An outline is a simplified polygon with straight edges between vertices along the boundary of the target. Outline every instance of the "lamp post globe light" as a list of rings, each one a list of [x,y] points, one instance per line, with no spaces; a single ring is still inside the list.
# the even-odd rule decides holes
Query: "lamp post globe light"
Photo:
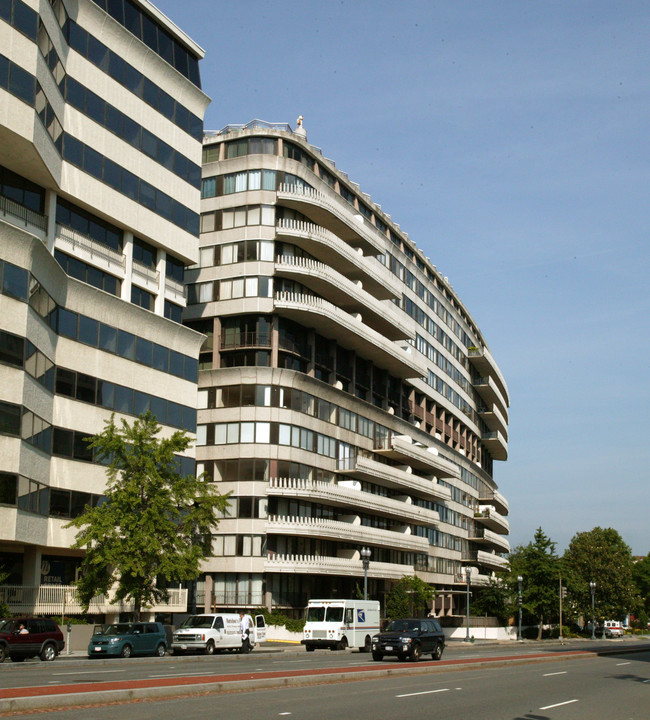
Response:
[[[472,567],[465,567],[466,591],[466,635],[465,642],[471,642],[470,631],[470,584]]]
[[[518,586],[518,633],[517,640],[520,641],[522,640],[522,635],[521,631],[522,625],[522,586],[523,578],[520,574],[517,578]]]
[[[371,548],[363,547],[360,552],[361,557],[364,571],[364,600],[367,600],[367,583],[368,571],[370,559],[372,553],[370,549]]]
[[[595,641],[595,597],[596,583],[592,581],[589,584],[591,594],[592,616],[592,628],[591,639]]]

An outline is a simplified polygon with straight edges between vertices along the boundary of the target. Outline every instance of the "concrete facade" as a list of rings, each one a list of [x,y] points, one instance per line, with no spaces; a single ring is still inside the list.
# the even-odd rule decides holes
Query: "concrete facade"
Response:
[[[434,611],[441,616],[464,613],[464,585],[468,566],[472,583],[487,583],[491,574],[506,565],[508,501],[499,493],[493,473],[494,461],[507,458],[508,389],[479,329],[445,277],[387,214],[307,141],[305,128],[255,122],[204,135],[200,259],[188,273],[188,302],[183,322],[207,337],[200,354],[197,467],[231,494],[231,514],[222,519],[199,586],[198,601],[207,608],[271,606],[297,610],[311,597],[349,597],[364,587],[363,547],[372,551],[367,570],[369,597],[383,600],[393,581],[415,573],[439,590]]]
[[[101,431],[111,412],[130,421],[149,408],[156,414],[166,435],[181,427],[194,435],[196,426],[197,358],[202,336],[179,324],[185,303],[183,268],[197,261],[202,119],[209,100],[199,86],[198,63],[204,52],[146,0],[106,3],[87,0],[12,0],[0,19],[0,399],[0,558],[10,575],[2,598],[17,612],[57,613],[67,601],[68,612],[79,612],[69,585],[74,580],[81,553],[69,549],[75,535],[63,526],[87,504],[98,502],[105,486],[105,468],[92,462],[83,438]],[[185,610],[184,590],[170,609]],[[193,471],[193,453],[180,461]],[[97,613],[111,612],[101,600]]]

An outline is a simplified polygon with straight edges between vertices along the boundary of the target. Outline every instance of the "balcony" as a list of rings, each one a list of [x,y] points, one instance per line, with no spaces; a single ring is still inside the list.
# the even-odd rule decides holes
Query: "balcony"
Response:
[[[166,298],[184,306],[186,301],[185,289],[185,285],[170,277],[165,277],[165,296]]]
[[[316,575],[331,575],[353,577],[364,577],[363,565],[360,560],[332,557],[305,555],[272,555],[268,554],[264,564],[265,572],[294,573]],[[370,561],[368,569],[368,577],[373,578],[398,580],[407,575],[413,575],[414,570],[412,566]]]
[[[503,515],[509,515],[509,504],[506,498],[502,494],[495,490],[490,491],[483,489],[479,496],[479,503],[482,505],[490,505],[494,507],[497,512]]]
[[[18,225],[41,231],[38,235],[43,242],[47,231],[48,219],[47,215],[38,212],[30,209],[12,200],[5,196],[0,196],[0,216],[8,222],[14,225]]]
[[[132,279],[136,284],[145,288],[154,293],[158,294],[159,286],[160,274],[156,269],[146,265],[134,259],[132,262]]]
[[[81,615],[86,613],[77,597],[77,590],[75,586],[52,585],[28,586],[5,585],[0,587],[0,602],[5,602],[9,607],[12,614],[49,615]],[[102,614],[122,612],[131,612],[135,609],[133,603],[121,602],[111,603],[111,596],[101,594],[92,599],[87,612],[91,614]],[[187,612],[187,589],[169,589],[169,599],[167,603],[162,603],[149,608],[154,612]]]
[[[359,545],[366,544],[403,550],[426,553],[429,549],[429,542],[424,538],[405,533],[374,528],[358,524],[319,518],[296,517],[290,516],[270,516],[265,524],[265,534],[275,534],[310,537],[315,538],[351,542]]]
[[[326,264],[335,268],[352,281],[361,281],[365,290],[378,299],[400,299],[402,294],[399,282],[389,270],[378,261],[365,257],[330,231],[315,224],[288,219],[281,219],[277,221],[276,232],[277,239],[286,239]]]
[[[460,470],[456,465],[439,454],[432,448],[428,448],[415,443],[409,437],[392,435],[385,439],[382,445],[373,449],[376,453],[416,469],[430,472],[441,478],[460,478]]]
[[[497,404],[491,403],[485,406],[481,405],[477,408],[478,415],[482,418],[489,430],[501,432],[507,440],[507,423],[508,425],[507,415],[502,413]]]
[[[507,414],[507,403],[499,388],[492,377],[488,376],[475,378],[472,383],[475,390],[489,408],[492,404],[496,403],[504,416]]]
[[[395,344],[357,318],[347,313],[328,301],[309,295],[299,293],[281,292],[274,297],[274,311],[307,327],[311,327],[326,338],[337,340],[341,345],[400,378],[418,378],[424,376],[428,370],[426,364],[413,347],[405,343],[406,348]]]
[[[498,431],[492,431],[487,433],[483,433],[481,437],[482,442],[495,460],[506,460],[508,455],[507,446],[507,442],[503,435]]]
[[[480,550],[472,551],[471,549],[463,554],[462,562],[469,565],[473,564],[488,568],[492,570],[504,570],[508,568],[509,564],[508,560],[496,554]],[[470,576],[470,582],[472,582],[472,576]]]
[[[55,246],[64,252],[74,256],[83,261],[118,275],[123,278],[125,270],[125,259],[124,255],[69,227],[57,223]]]
[[[381,302],[361,287],[324,263],[301,257],[279,256],[275,263],[275,275],[295,280],[310,288],[313,292],[325,298],[350,315],[361,313],[364,323],[390,340],[415,339],[415,323],[403,313],[399,312],[392,303]]]
[[[410,503],[376,495],[345,486],[341,486],[331,483],[289,478],[270,478],[266,495],[295,498],[306,498],[323,502],[331,506],[350,508],[355,511],[371,512],[386,517],[398,518],[402,520],[428,526],[437,526],[439,522],[439,516],[438,512],[419,507]]]
[[[510,544],[506,537],[493,532],[485,528],[477,528],[470,532],[468,539],[475,544],[485,546],[489,549],[499,552],[510,552]]]
[[[297,210],[310,219],[313,223],[330,229],[334,234],[354,247],[360,247],[364,254],[376,255],[382,253],[385,247],[385,237],[351,205],[337,194],[326,194],[311,188],[302,187],[292,184],[283,183],[278,190],[277,199],[282,202],[283,206]]]
[[[475,522],[499,534],[506,535],[509,533],[509,524],[507,519],[502,516],[492,508],[483,508],[482,505],[480,511],[474,515]]]
[[[485,347],[470,347],[468,350],[468,358],[470,362],[482,376],[487,376],[493,378],[501,393],[506,403],[507,408],[509,405],[509,396],[507,386],[504,379],[489,350]]]

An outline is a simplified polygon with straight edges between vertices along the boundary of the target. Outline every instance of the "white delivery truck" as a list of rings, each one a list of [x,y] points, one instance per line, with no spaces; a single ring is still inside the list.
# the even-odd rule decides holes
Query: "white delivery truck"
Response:
[[[250,632],[248,636],[249,644],[243,642],[240,626],[240,614],[228,613],[192,615],[173,633],[171,648],[174,654],[181,654],[195,652],[200,652],[210,655],[223,650],[238,651],[249,651],[258,643],[266,640],[266,630],[265,619],[263,615],[256,615],[254,620],[248,615]]]
[[[342,599],[311,599],[308,604],[302,642],[308,651],[313,651],[317,648],[329,648],[333,650],[343,650],[348,647],[357,648],[363,652],[371,652],[371,637],[380,630],[380,608],[379,601]]]

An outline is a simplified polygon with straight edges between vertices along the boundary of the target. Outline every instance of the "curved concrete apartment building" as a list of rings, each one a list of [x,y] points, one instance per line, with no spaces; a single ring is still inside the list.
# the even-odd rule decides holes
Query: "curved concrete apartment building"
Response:
[[[101,431],[112,412],[131,421],[140,413],[151,409],[169,435],[178,427],[195,432],[199,348],[202,338],[180,323],[184,304],[183,267],[197,262],[200,200],[200,170],[204,112],[209,101],[200,86],[198,63],[204,52],[147,0],[6,0],[0,4],[0,558],[2,570],[9,573],[0,594],[15,613],[80,613],[71,584],[75,579],[81,553],[69,549],[75,534],[63,526],[89,503],[100,502],[105,485],[105,468],[95,464],[83,438]],[[178,590],[163,611],[186,610],[186,590]],[[89,610],[97,615],[130,609],[108,605],[101,597]],[[193,457],[178,458],[188,472],[194,471]]]
[[[494,461],[507,459],[508,390],[504,379],[472,317],[444,277],[389,216],[307,141],[305,129],[255,121],[204,135],[203,150],[200,262],[188,272],[188,302],[183,322],[207,336],[200,355],[197,454],[198,467],[231,495],[231,513],[222,520],[199,589],[199,601],[207,607],[266,606],[302,608],[309,597],[348,597],[364,586],[363,547],[372,551],[367,571],[369,597],[382,600],[395,579],[415,573],[438,590],[435,611],[448,616],[464,610],[464,567],[473,567],[472,584],[486,583],[491,573],[505,566],[508,549],[508,506],[493,477]]]

